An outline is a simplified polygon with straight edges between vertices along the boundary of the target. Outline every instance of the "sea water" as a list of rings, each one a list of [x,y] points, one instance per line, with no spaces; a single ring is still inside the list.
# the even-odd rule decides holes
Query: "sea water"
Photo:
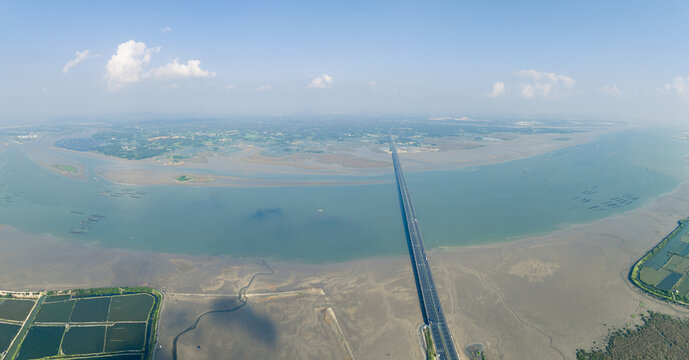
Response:
[[[372,256],[406,254],[407,250],[394,175],[367,179],[384,183],[364,185],[243,188],[200,187],[179,185],[137,186],[114,184],[98,176],[91,166],[86,167],[86,180],[69,178],[45,169],[34,163],[16,146],[0,154],[0,222],[33,233],[49,233],[72,243],[89,243],[97,246],[179,253],[225,255],[240,257],[266,257],[315,263],[343,261]],[[638,207],[689,178],[689,167],[685,158],[689,150],[689,142],[674,138],[671,130],[629,130],[603,136],[591,143],[569,147],[538,156],[504,163],[446,171],[405,173],[427,248],[470,245],[507,241],[522,236],[550,231],[567,224],[588,222]]]

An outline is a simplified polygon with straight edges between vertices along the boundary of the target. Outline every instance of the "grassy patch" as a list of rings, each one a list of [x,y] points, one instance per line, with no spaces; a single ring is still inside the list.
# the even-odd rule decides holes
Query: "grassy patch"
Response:
[[[656,270],[650,267],[645,266],[641,268],[640,275],[640,279],[645,283],[651,285],[655,285],[671,273],[669,270],[665,269]]]

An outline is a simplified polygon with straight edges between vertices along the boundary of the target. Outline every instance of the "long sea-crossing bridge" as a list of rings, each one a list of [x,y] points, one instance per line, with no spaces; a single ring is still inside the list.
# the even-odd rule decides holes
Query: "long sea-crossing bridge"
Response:
[[[424,321],[430,330],[439,360],[458,360],[459,358],[449,331],[436,288],[427,259],[422,238],[415,213],[398,157],[395,142],[391,138],[391,147],[393,163],[395,171],[408,244],[412,263]]]

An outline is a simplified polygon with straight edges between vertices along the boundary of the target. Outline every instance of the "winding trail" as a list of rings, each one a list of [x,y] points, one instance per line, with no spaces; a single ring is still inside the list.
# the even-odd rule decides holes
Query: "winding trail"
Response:
[[[274,274],[274,270],[268,265],[267,261],[263,261],[262,263],[270,272],[259,272],[254,274],[251,278],[247,285],[246,285],[240,289],[237,295],[237,300],[240,304],[232,308],[226,309],[214,310],[208,311],[198,316],[196,320],[193,325],[187,328],[176,336],[173,341],[172,356],[173,360],[177,360],[177,344],[180,337],[185,334],[195,329],[202,318],[207,315],[215,313],[223,313],[236,311],[246,305],[248,303],[245,299],[245,293],[255,280],[257,276],[262,275],[270,275]]]

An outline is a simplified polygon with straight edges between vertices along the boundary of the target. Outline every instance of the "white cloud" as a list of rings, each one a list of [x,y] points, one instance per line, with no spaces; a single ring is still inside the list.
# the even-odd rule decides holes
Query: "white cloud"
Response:
[[[163,33],[167,33],[172,31],[171,27],[167,26],[163,28],[160,31]]]
[[[188,60],[186,64],[179,63],[179,59],[174,59],[172,62],[160,67],[154,68],[145,75],[158,79],[194,78],[204,78],[215,77],[216,73],[201,69],[200,65],[202,61],[198,60]]]
[[[48,90],[45,86],[42,90],[42,93],[47,93]]]
[[[313,79],[309,85],[306,87],[311,88],[327,88],[331,87],[332,79],[332,77],[326,74],[322,74],[322,75],[318,77]]]
[[[233,90],[237,88],[237,86],[233,84],[228,84],[223,87],[226,90]]]
[[[399,92],[396,88],[390,85],[384,84],[374,80],[370,80],[370,81],[363,82],[365,86],[372,90],[381,91],[387,91],[385,90],[395,93]]]
[[[364,82],[364,85],[372,89],[376,89],[380,87],[381,84],[378,82],[374,80],[369,80],[371,81]]]
[[[160,48],[148,48],[145,43],[131,40],[122,43],[118,46],[116,54],[111,57],[106,66],[106,73],[105,78],[108,82],[108,89],[112,91],[118,90],[126,83],[138,82],[144,73],[144,67],[150,62],[151,52],[158,52]]]
[[[622,92],[621,92],[616,84],[612,84],[614,85],[607,85],[600,88],[599,91],[602,93],[614,96],[622,96]]]
[[[685,77],[679,76],[672,80],[672,82],[665,84],[662,89],[668,93],[673,93],[682,96],[689,96],[689,76]]]
[[[257,91],[262,92],[267,91],[272,89],[272,86],[268,84],[260,86],[257,89]]]
[[[572,88],[575,84],[575,80],[565,75],[551,72],[542,72],[534,70],[522,70],[514,74],[518,76],[526,80],[520,84],[522,97],[527,98],[541,97],[544,98],[558,97],[564,90]]]
[[[493,84],[491,93],[487,95],[490,97],[498,97],[502,96],[505,92],[505,84],[502,82],[497,82]]]
[[[63,73],[67,73],[70,69],[77,65],[84,60],[91,57],[96,57],[100,55],[96,54],[93,54],[89,49],[82,51],[76,51],[76,57],[73,59],[68,61],[64,66],[62,71]]]
[[[152,48],[147,47],[145,43],[130,40],[119,45],[116,52],[107,63],[105,79],[108,81],[108,90],[115,91],[121,89],[124,84],[139,82],[142,78],[146,78],[160,80],[172,80],[186,78],[206,78],[215,77],[217,73],[201,69],[201,60],[189,60],[185,63],[180,63],[179,59],[175,59],[171,62],[165,65],[148,70],[146,68],[151,60],[151,55],[160,51],[160,47]]]

